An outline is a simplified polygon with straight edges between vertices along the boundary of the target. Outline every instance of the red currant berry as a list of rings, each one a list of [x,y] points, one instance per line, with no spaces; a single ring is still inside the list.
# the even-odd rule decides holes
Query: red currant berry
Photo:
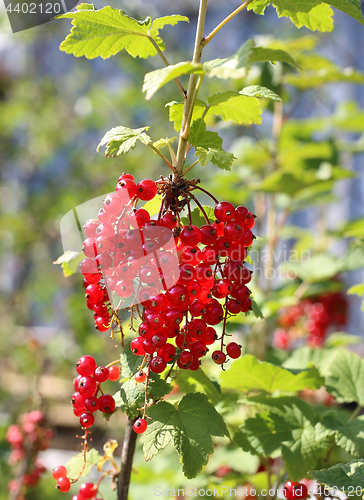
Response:
[[[97,388],[97,384],[93,377],[87,376],[83,376],[79,381],[77,387],[77,391],[85,398],[92,396],[95,394]]]
[[[242,206],[239,206],[235,208],[235,220],[240,223],[244,223],[248,215],[249,211],[246,207]]]
[[[98,331],[103,332],[107,331],[109,329],[110,325],[110,319],[109,317],[101,316],[97,316],[95,319],[95,327]]]
[[[188,304],[188,292],[187,288],[183,285],[179,284],[177,284],[170,288],[167,292],[167,297],[170,303],[178,307],[184,304]]]
[[[58,479],[62,477],[66,477],[68,472],[66,467],[62,465],[61,465],[54,468],[52,474],[54,479]]]
[[[69,491],[71,486],[70,480],[66,477],[64,476],[57,479],[57,489],[62,492],[65,493]]]
[[[212,355],[212,360],[217,364],[222,365],[226,360],[226,356],[222,351],[218,350],[216,351],[214,351]]]
[[[158,312],[164,311],[167,307],[169,304],[167,297],[163,294],[158,294],[160,295],[155,295],[150,297],[148,304],[149,307]]]
[[[104,413],[110,413],[114,411],[115,409],[115,402],[114,398],[111,395],[105,394],[99,398],[99,410]]]
[[[83,356],[77,361],[76,365],[76,369],[79,374],[83,376],[92,376],[97,366],[97,364],[95,360],[92,356],[86,355],[84,356]]]
[[[136,222],[136,228],[144,226],[144,224],[150,220],[150,215],[148,211],[142,208],[139,208],[134,214],[134,215]],[[134,223],[133,226],[134,228]]]
[[[241,225],[240,226],[237,222],[229,221],[224,228],[224,234],[227,239],[231,241],[237,241],[241,239],[243,235],[243,229]]]
[[[206,346],[201,340],[199,340],[192,342],[189,346],[189,348],[192,354],[195,358],[200,358],[206,355],[207,351],[207,347]]]
[[[181,242],[185,245],[190,246],[194,246],[198,245],[201,241],[202,237],[201,231],[197,226],[193,225],[190,225],[183,228],[180,235]]]
[[[167,338],[163,333],[155,333],[151,338],[151,342],[155,349],[159,349],[163,347],[166,344]]]
[[[193,356],[191,352],[187,350],[184,350],[180,355],[179,360],[182,365],[187,366],[192,362],[193,358]]]
[[[141,434],[145,432],[147,428],[147,421],[141,418],[139,418],[134,422],[133,426],[133,430],[138,434]]]
[[[91,396],[85,400],[85,406],[86,410],[92,413],[93,413],[99,409],[100,405],[99,399],[97,397]]]
[[[166,367],[166,361],[160,357],[158,356],[157,356],[153,358],[152,359],[150,363],[150,369],[155,373],[160,373],[164,371]]]
[[[106,367],[102,366],[98,366],[100,367],[97,367],[94,373],[94,377],[96,381],[101,383],[106,381],[109,377],[109,371]]]
[[[138,183],[136,187],[137,188],[136,193],[137,197],[142,200],[144,201],[148,201],[154,198],[157,193],[157,186],[155,182],[153,180],[145,179]]]
[[[130,179],[125,178],[120,180],[119,180],[116,186],[116,193],[124,202],[129,198],[133,198],[137,192],[137,187],[134,181]]]
[[[97,492],[97,488],[95,484],[90,482],[86,483],[83,483],[80,487],[79,492],[83,497],[87,499],[91,499],[95,497]]]
[[[172,360],[175,356],[176,354],[176,350],[175,346],[169,343],[166,344],[166,345],[159,349],[158,348],[157,355],[160,357],[165,361],[168,362]]]
[[[163,226],[168,228],[172,230],[173,229],[175,228],[178,222],[177,218],[172,212],[168,212],[164,214],[161,219],[161,223]]]
[[[138,371],[140,372],[137,372],[134,378],[137,383],[143,383],[147,379],[147,375],[142,371]]]
[[[109,380],[112,381],[118,381],[120,377],[120,369],[116,366],[111,366],[109,369]]]
[[[82,427],[86,428],[90,428],[94,423],[94,416],[89,412],[84,412],[80,417],[80,423]]]
[[[234,342],[230,342],[226,347],[226,351],[229,356],[234,359],[236,359],[240,357],[241,353],[241,346]]]
[[[76,392],[77,393],[74,393],[71,400],[72,404],[75,409],[84,409],[85,407],[85,399],[80,393]]]
[[[143,347],[143,341],[144,341],[143,337],[136,337],[131,341],[131,345],[130,346],[133,353],[139,356],[143,356],[145,355],[145,351]]]
[[[228,222],[234,219],[235,213],[235,208],[233,204],[224,200],[216,205],[214,212],[216,218],[220,221],[224,222]]]
[[[200,230],[201,232],[201,243],[204,245],[213,245],[216,241],[218,237],[217,231],[216,230],[212,225],[208,224],[201,226]]]

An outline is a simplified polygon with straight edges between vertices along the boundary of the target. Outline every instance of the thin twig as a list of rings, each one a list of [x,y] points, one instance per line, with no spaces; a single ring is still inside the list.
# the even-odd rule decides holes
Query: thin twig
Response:
[[[137,436],[133,429],[134,419],[129,418],[126,426],[124,439],[122,451],[121,464],[121,470],[118,476],[117,485],[117,500],[128,500],[128,495],[133,459],[134,455]]]
[[[195,188],[200,190],[206,194],[211,198],[213,199],[216,204],[220,202],[213,196],[213,195],[203,188],[197,185],[195,185]]]
[[[247,7],[254,0],[248,0],[235,10],[228,16],[207,36],[203,39],[202,44],[204,46],[206,46],[219,31],[232,19],[239,13]]]
[[[154,39],[150,36],[148,36],[148,38],[153,45],[159,55],[166,66],[167,67],[170,65],[164,54]],[[180,78],[174,78],[175,81],[184,100],[185,98],[186,100],[186,91],[183,86],[179,79]]]
[[[196,160],[196,161],[183,171],[182,176],[185,176],[199,161],[200,160]]]
[[[149,147],[156,153],[161,157],[168,166],[172,172],[172,173],[176,173],[176,170],[166,157],[154,146],[152,144],[148,144]]]
[[[209,219],[203,207],[200,203],[192,193],[190,193],[191,198],[192,198],[200,209],[208,225],[210,223]]]

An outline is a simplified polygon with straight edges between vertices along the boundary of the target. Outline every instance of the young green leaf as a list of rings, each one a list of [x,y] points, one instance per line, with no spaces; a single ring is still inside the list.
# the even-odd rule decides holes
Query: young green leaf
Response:
[[[202,392],[206,393],[212,404],[216,405],[220,401],[221,397],[221,390],[218,384],[210,379],[200,367],[197,371],[184,370],[180,370],[177,375],[176,379],[179,387],[182,392]]]
[[[286,52],[284,50],[267,48],[258,46],[253,48],[250,54],[249,59],[249,63],[268,61],[270,61],[274,63],[278,61],[287,63],[300,69],[301,69],[298,63]]]
[[[149,460],[168,444],[172,440],[183,464],[183,471],[186,477],[190,479],[196,476],[208,462],[209,456],[214,450],[212,436],[229,437],[229,433],[223,419],[210,402],[205,394],[199,393],[190,393],[185,395],[176,407],[164,401],[150,407],[147,415],[153,418],[145,433],[144,448],[145,459]]]
[[[121,406],[122,411],[126,413],[130,419],[138,416],[140,412],[139,409],[143,405],[145,397],[145,384],[141,383],[136,383],[134,377],[133,377],[122,383],[120,393],[123,403]],[[148,386],[148,397],[154,399],[154,400],[159,399],[171,392],[172,386],[166,382],[157,374],[151,373],[150,376],[150,380]]]
[[[67,473],[70,478],[77,477],[84,463],[84,457],[82,452],[73,457],[65,464],[67,468]],[[86,465],[81,477],[86,477],[91,472],[92,466],[97,464],[104,456],[100,455],[96,449],[91,449],[86,452]]]
[[[149,145],[152,141],[150,137],[144,132],[149,129],[149,127],[145,127],[137,129],[132,129],[121,126],[113,128],[107,132],[101,140],[97,147],[98,152],[99,148],[106,145],[105,156],[108,157],[115,157],[127,154],[130,150],[135,148],[138,140],[145,145]]]
[[[250,97],[234,91],[226,91],[214,94],[208,97],[209,110],[207,116],[212,114],[219,115],[226,121],[232,120],[234,122],[241,125],[261,124],[261,120],[262,110],[259,101],[256,97]]]
[[[174,102],[167,103],[165,107],[169,107],[169,120],[174,122],[174,127],[176,131],[180,131],[182,123],[184,104],[183,102],[179,102],[173,101]],[[195,107],[194,108],[192,118],[192,122],[196,120],[201,117],[204,112],[207,104],[199,99],[196,99]]]
[[[253,299],[252,304],[252,310],[255,317],[260,319],[264,319],[264,317],[262,311],[256,302]]]
[[[322,386],[324,381],[316,368],[310,368],[307,370],[288,370],[272,364],[260,361],[252,355],[245,355],[233,362],[229,370],[222,373],[220,377],[221,385],[226,388],[244,392],[251,390],[259,390],[271,393],[276,391],[297,392],[306,388],[316,389]]]
[[[192,123],[188,141],[194,146],[196,151],[195,156],[198,156],[202,166],[206,166],[210,162],[222,169],[226,170],[230,170],[232,164],[235,156],[231,153],[225,152],[222,148],[223,141],[216,132],[206,131],[206,125],[203,119],[199,118]]]
[[[153,146],[157,149],[159,150],[165,148],[163,147],[168,147],[168,145],[172,144],[177,138],[175,135],[174,137],[168,138],[162,138],[159,140],[153,143]]]
[[[159,89],[169,82],[183,75],[192,74],[204,74],[203,65],[191,62],[185,61],[187,62],[181,62],[174,65],[170,65],[164,68],[153,71],[146,74],[144,80],[143,90],[146,94],[146,99],[149,100],[155,93]]]
[[[249,64],[249,60],[254,44],[254,40],[248,40],[238,51],[228,58],[222,59],[217,59],[209,61],[204,64],[204,68],[209,78],[216,77],[222,79],[226,79],[230,78],[235,79],[245,78],[247,74],[247,68]]]
[[[254,10],[255,13],[260,14],[264,14],[265,8],[271,3],[276,9],[278,17],[288,17],[299,29],[303,26],[313,31],[317,30],[324,32],[333,30],[333,21],[332,17],[333,13],[332,9],[324,3],[313,0],[306,0],[303,2],[300,0],[257,0],[248,6],[248,10]]]
[[[79,265],[84,258],[83,252],[79,251],[72,251],[68,250],[55,261],[54,260],[53,264],[61,264],[62,269],[65,277],[69,277],[76,272]]]
[[[336,354],[332,357],[332,361],[329,374],[326,377],[326,381],[325,385],[327,390],[332,394],[339,403],[348,403],[355,402],[364,407],[364,359],[358,355],[345,349],[337,349]]]
[[[191,212],[191,216],[192,224],[197,226],[200,227],[208,222],[205,220],[204,216],[199,207],[197,207]],[[211,223],[214,219],[214,209],[208,206],[202,205],[203,208],[206,214],[210,221]],[[189,219],[186,217],[182,217],[181,220],[183,224],[187,226],[189,223]]]
[[[123,379],[127,379],[133,376],[137,371],[141,363],[141,358],[133,353],[130,348],[131,340],[125,344],[123,351],[120,356],[121,372]]]
[[[242,89],[239,93],[246,96],[255,97],[261,97],[275,101],[281,101],[281,97],[277,94],[268,88],[257,85],[252,85]]]
[[[84,56],[89,59],[97,57],[108,58],[125,49],[131,56],[145,58],[149,56],[155,56],[157,52],[155,45],[162,49],[164,45],[158,34],[166,24],[173,25],[180,21],[189,21],[186,17],[177,15],[156,19],[153,24],[149,16],[143,21],[139,21],[129,16],[122,11],[108,6],[96,10],[92,4],[81,4],[75,12],[69,12],[56,17],[59,18],[71,18],[73,26],[71,32],[61,44],[60,49],[77,57]]]
[[[333,410],[323,416],[322,422],[325,428],[332,430],[335,437],[336,444],[355,457],[358,458],[364,455],[364,416],[360,416],[351,421],[343,422],[340,420],[338,415]]]
[[[310,476],[320,483],[328,487],[334,488],[335,486],[339,490],[346,492],[350,491],[352,492],[359,487],[360,497],[362,492],[364,481],[364,459],[357,459],[345,464],[339,463],[327,469],[309,471]]]

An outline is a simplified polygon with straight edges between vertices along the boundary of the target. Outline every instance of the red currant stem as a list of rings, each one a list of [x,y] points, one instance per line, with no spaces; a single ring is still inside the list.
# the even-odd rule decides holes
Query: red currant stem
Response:
[[[225,309],[224,312],[223,329],[221,339],[221,351],[223,351],[224,344],[224,340],[226,325],[228,315],[228,311],[226,307],[227,302],[228,298],[226,296],[224,305]]]
[[[199,189],[200,190],[206,194],[212,199],[213,199],[216,204],[220,203],[219,202],[217,198],[216,198],[209,192],[203,188],[197,185],[194,186],[195,189]]]
[[[253,0],[248,0],[245,2],[228,16],[211,32],[202,41],[202,45],[205,46],[209,43],[212,39],[225,25],[239,13],[247,7]]]
[[[145,397],[143,413],[143,418],[145,419],[146,414],[146,410],[148,401],[148,387],[150,376],[150,356],[148,360],[147,376],[145,386]]]
[[[97,482],[95,486],[96,486],[96,495],[98,490],[99,486],[104,478],[108,475],[108,472],[104,472],[100,477]],[[114,459],[110,460],[110,456],[108,456],[109,461],[110,461],[116,470],[118,473],[119,471],[119,469],[116,464]]]
[[[190,195],[191,197],[197,205],[201,211],[207,223],[207,224],[211,224],[210,223],[209,219],[203,207],[193,194],[191,192]]]
[[[193,163],[183,171],[182,176],[184,176],[200,161],[198,160],[197,160]]]
[[[166,376],[164,380],[167,380],[169,377],[175,365],[175,362],[174,362],[171,367]]]
[[[119,359],[117,360],[116,360],[112,362],[107,365],[106,366],[107,370],[108,369],[113,366],[119,364],[120,364],[120,359]]]
[[[156,147],[151,144],[148,144],[149,147],[162,158],[167,165],[174,174],[176,173],[176,170],[170,162]]]
[[[146,35],[156,50],[158,54],[159,55],[166,66],[167,67],[170,65],[164,54],[154,39],[150,35]],[[175,81],[183,98],[186,99],[186,91],[178,78],[174,78]]]
[[[187,201],[188,217],[189,221],[189,225],[192,225],[192,217],[190,203],[191,202]]]
[[[143,361],[141,365],[139,367],[138,371],[142,371],[143,368],[147,359],[147,355],[145,355],[143,359]]]
[[[71,483],[74,483],[78,481],[82,475],[85,469],[86,465],[86,453],[88,449],[87,440],[89,432],[89,429],[86,429],[83,438],[84,439],[83,444],[83,464],[78,474],[74,479],[70,480]]]
[[[123,443],[120,472],[117,477],[117,500],[128,500],[128,495],[133,459],[135,451],[135,447],[137,438],[137,433],[134,432],[133,427],[134,421],[137,419],[131,419],[129,418],[127,422]]]

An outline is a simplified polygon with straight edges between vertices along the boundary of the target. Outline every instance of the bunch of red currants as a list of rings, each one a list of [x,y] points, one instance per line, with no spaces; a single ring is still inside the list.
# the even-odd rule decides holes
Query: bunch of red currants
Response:
[[[76,367],[78,374],[74,381],[74,387],[76,391],[72,396],[72,402],[74,414],[80,418],[80,423],[83,428],[90,428],[94,423],[94,413],[98,410],[104,413],[112,413],[115,409],[115,403],[114,399],[111,395],[102,393],[101,384],[107,380],[116,381],[120,379],[120,370],[116,365],[109,368],[102,366],[98,366],[93,356],[85,355],[78,360]]]
[[[330,332],[330,328],[343,326],[347,323],[348,303],[344,294],[340,293],[333,293],[304,300],[300,303],[281,311],[278,320],[280,327],[276,329],[273,335],[273,346],[279,349],[289,350],[297,346],[304,339],[308,346],[317,347],[321,347]]]
[[[12,450],[9,459],[9,464],[14,467],[18,467],[22,463],[26,464],[25,471],[19,479],[12,480],[9,484],[10,491],[17,491],[19,496],[21,491],[25,491],[27,487],[34,487],[38,482],[43,474],[46,470],[42,463],[38,460],[38,453],[50,447],[50,440],[53,436],[53,431],[45,426],[45,418],[43,413],[37,409],[28,413],[25,413],[20,416],[18,424],[10,425],[7,431],[6,438],[10,445]]]

